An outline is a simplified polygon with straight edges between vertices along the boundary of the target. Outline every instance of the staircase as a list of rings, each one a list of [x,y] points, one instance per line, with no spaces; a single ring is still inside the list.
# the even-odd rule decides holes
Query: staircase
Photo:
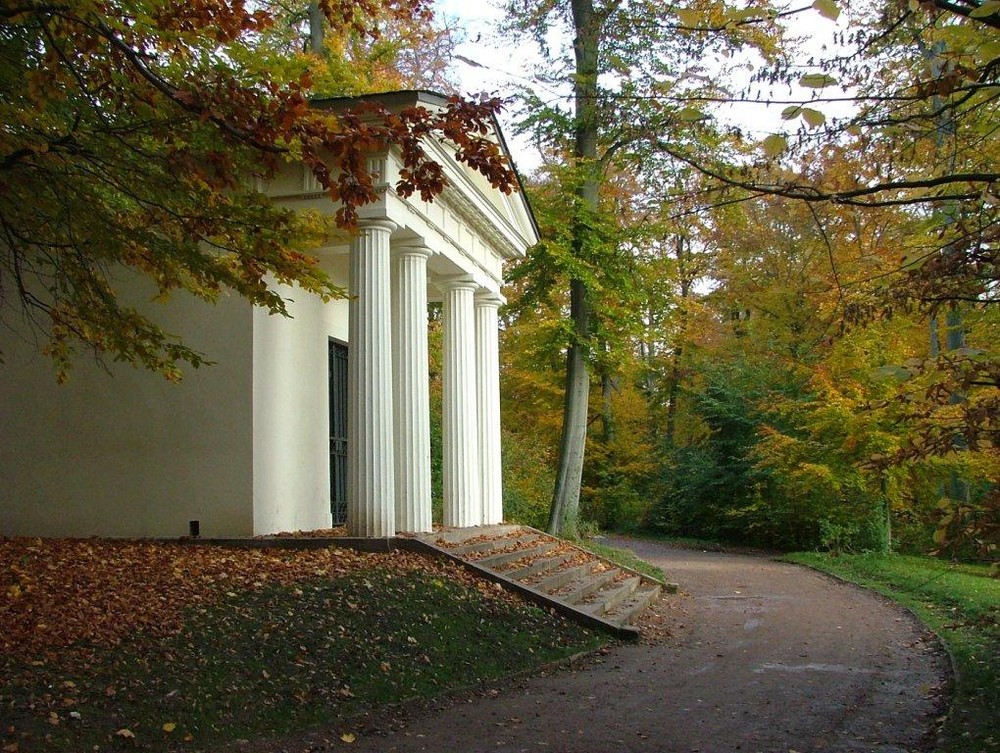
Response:
[[[630,623],[664,591],[675,592],[677,587],[612,563],[599,556],[532,528],[513,524],[459,529],[444,529],[417,537],[424,545],[490,579],[518,592],[542,606],[555,609],[568,617],[592,627],[608,631],[623,637],[637,637],[640,631]]]

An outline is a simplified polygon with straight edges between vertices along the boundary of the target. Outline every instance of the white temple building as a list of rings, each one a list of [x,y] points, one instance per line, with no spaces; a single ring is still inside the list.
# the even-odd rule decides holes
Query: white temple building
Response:
[[[180,385],[126,365],[78,362],[66,385],[56,386],[51,365],[29,333],[0,328],[0,458],[0,535],[171,537],[197,532],[211,538],[326,528],[346,520],[350,536],[385,537],[432,528],[427,307],[432,300],[443,303],[444,355],[443,388],[443,524],[461,527],[500,522],[503,518],[500,455],[498,320],[504,262],[519,258],[537,241],[537,229],[523,194],[503,195],[478,173],[455,160],[451,146],[431,141],[425,148],[444,167],[449,186],[432,202],[398,196],[394,190],[400,163],[394,151],[370,156],[368,170],[377,177],[381,199],[362,208],[359,232],[335,235],[313,252],[333,281],[350,289],[350,298],[326,303],[296,287],[282,287],[291,318],[272,316],[233,295],[212,305],[188,295],[176,295],[166,304],[151,303],[153,319],[216,363],[188,372]],[[261,190],[283,205],[333,214],[337,208],[304,166],[291,164]],[[424,91],[371,96],[386,107],[442,107],[444,98]],[[133,278],[122,284],[141,295],[148,282]]]

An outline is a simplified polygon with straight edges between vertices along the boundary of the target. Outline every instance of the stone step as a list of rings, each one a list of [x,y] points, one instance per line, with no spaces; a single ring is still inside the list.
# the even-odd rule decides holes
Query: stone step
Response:
[[[615,609],[613,613],[605,615],[605,618],[619,625],[628,625],[660,596],[663,588],[657,584],[649,587],[641,587]]]
[[[546,542],[537,546],[523,549],[519,549],[512,551],[490,556],[484,558],[473,560],[475,564],[488,569],[495,569],[496,567],[523,559],[543,554],[555,548],[556,542]]]
[[[592,561],[585,564],[563,569],[542,580],[531,585],[538,590],[544,592],[553,592],[566,585],[576,579],[581,579],[594,568],[595,562]]]
[[[633,576],[609,588],[596,592],[596,598],[581,607],[598,616],[603,616],[613,611],[635,591],[641,583],[642,579],[638,576]]]
[[[618,568],[611,568],[599,573],[586,575],[577,583],[565,592],[553,593],[553,597],[565,603],[576,606],[588,596],[602,588],[607,584],[615,579],[621,572]]]
[[[452,528],[435,531],[431,534],[421,534],[419,538],[435,543],[443,542],[445,546],[459,544],[470,539],[484,536],[495,537],[507,536],[511,533],[524,530],[522,526],[510,524],[500,524],[496,525],[487,525],[464,528]]]
[[[573,558],[573,554],[563,554],[541,559],[535,562],[513,570],[504,571],[504,575],[514,580],[520,581],[533,576],[545,573],[558,568]]]
[[[495,550],[500,551],[511,546],[521,546],[533,541],[540,541],[539,537],[534,534],[530,534],[515,537],[509,536],[498,538],[489,538],[474,542],[453,547],[450,547],[450,551],[456,555],[461,557],[482,552],[486,552]]]
[[[513,525],[498,525],[459,529],[442,529],[401,541],[414,543],[460,562],[480,576],[521,594],[528,599],[591,627],[612,632],[620,637],[636,638],[640,632],[631,622],[665,590],[677,589],[674,584],[665,584],[628,568],[617,566],[600,556],[531,528]]]

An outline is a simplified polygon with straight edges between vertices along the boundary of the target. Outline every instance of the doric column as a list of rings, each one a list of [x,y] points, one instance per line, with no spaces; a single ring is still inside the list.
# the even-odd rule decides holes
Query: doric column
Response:
[[[390,236],[396,226],[388,221],[364,221],[350,247],[350,274],[348,386],[349,394],[348,427],[348,528],[350,536],[389,537],[395,534],[394,460],[391,313]]]
[[[465,527],[479,525],[483,519],[480,489],[478,444],[479,440],[476,391],[477,387],[475,349],[474,312],[474,294],[478,285],[466,279],[457,279],[440,284],[444,296],[443,319],[444,331],[443,408],[443,521],[446,526]]]
[[[477,359],[477,406],[479,425],[479,457],[483,519],[483,524],[497,524],[503,522],[502,493],[500,398],[498,337],[498,310],[501,300],[498,294],[482,289],[475,296],[476,341]]]
[[[392,302],[394,379],[396,530],[408,532],[427,532],[432,530],[427,307],[427,260],[431,253],[425,246],[406,246],[393,249],[393,297]]]

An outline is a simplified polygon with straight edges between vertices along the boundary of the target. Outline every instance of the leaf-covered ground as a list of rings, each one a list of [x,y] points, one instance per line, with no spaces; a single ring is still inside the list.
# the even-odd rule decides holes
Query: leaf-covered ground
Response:
[[[351,739],[350,720],[376,707],[496,678],[597,646],[601,640],[570,623],[525,603],[449,564],[408,553],[368,554],[335,548],[313,550],[243,549],[128,541],[0,539],[0,715],[5,723],[0,735],[5,753],[40,750],[204,750],[227,741],[333,721],[344,724],[344,740]]]

